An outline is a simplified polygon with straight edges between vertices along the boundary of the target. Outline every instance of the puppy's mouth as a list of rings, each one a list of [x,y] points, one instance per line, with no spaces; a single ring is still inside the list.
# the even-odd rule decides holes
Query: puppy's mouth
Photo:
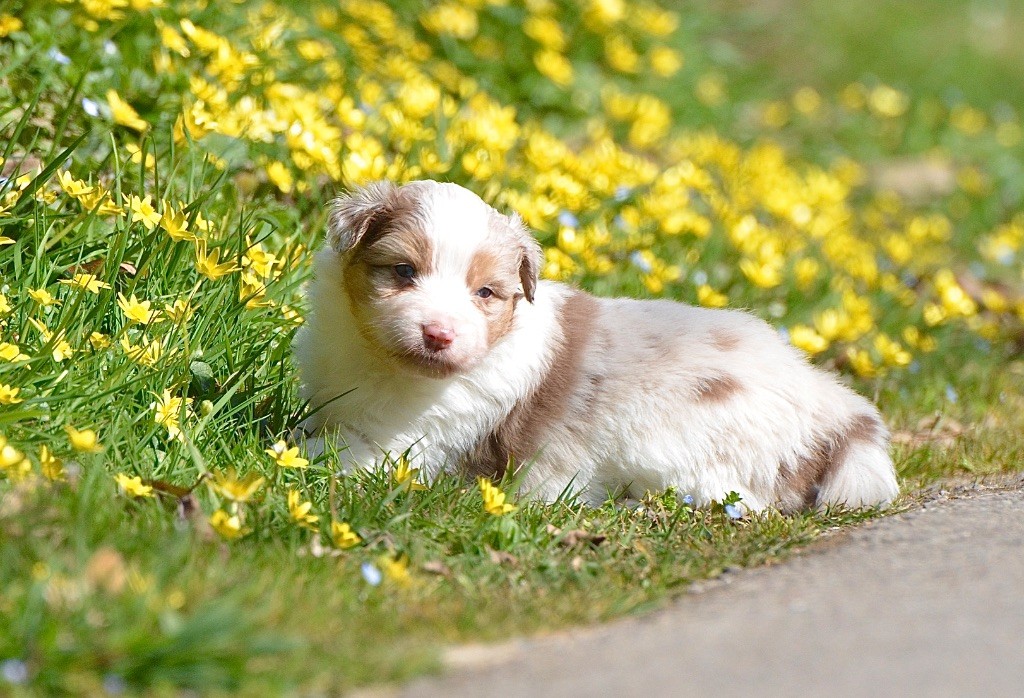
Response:
[[[466,363],[456,360],[450,350],[433,351],[423,348],[417,348],[399,352],[393,352],[394,356],[406,367],[421,375],[434,378],[446,378],[465,371],[468,367]]]

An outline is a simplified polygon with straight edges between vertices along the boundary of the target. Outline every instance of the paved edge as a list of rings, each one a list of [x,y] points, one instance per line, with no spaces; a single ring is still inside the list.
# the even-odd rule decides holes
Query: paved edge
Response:
[[[665,649],[663,660],[693,675],[702,667],[715,666],[726,678],[731,666],[690,651],[689,656],[673,656],[671,650],[679,645],[658,640],[644,643],[652,635],[691,634],[729,622],[701,614],[702,608],[727,613],[738,591],[761,612],[774,606],[785,611],[803,613],[807,608],[772,599],[764,590],[782,586],[776,593],[793,594],[793,584],[821,572],[837,556],[840,563],[849,563],[847,549],[860,554],[860,566],[869,568],[886,554],[886,549],[900,558],[915,550],[913,541],[901,541],[901,531],[926,512],[941,512],[977,499],[1008,499],[1021,504],[1014,517],[1024,522],[1024,478],[1018,475],[985,482],[967,483],[940,483],[912,495],[910,509],[854,527],[846,527],[827,534],[777,564],[745,569],[691,585],[687,593],[662,608],[644,616],[628,616],[606,624],[566,629],[549,634],[486,645],[474,644],[452,647],[445,654],[446,674],[417,679],[403,687],[391,686],[370,687],[357,692],[360,696],[395,695],[553,695],[579,692],[602,693],[643,688],[649,695],[684,695],[683,684],[666,683],[657,670],[659,648]],[[790,672],[800,675],[800,683],[785,682],[781,665],[769,674],[781,683],[776,689],[808,691],[815,676],[799,666],[790,667]],[[928,565],[941,565],[941,558],[917,566],[913,583],[924,587],[937,571],[948,576],[949,569],[936,570]],[[832,671],[817,677],[821,683],[815,688],[842,692],[838,674]],[[632,665],[617,667],[615,658],[629,654],[642,645],[652,656],[635,657]],[[738,637],[750,636],[754,630],[742,619],[734,628]],[[762,691],[773,685],[762,677],[745,688]],[[933,688],[946,695],[953,686],[947,677]],[[953,608],[979,616],[989,613],[985,608]],[[769,625],[764,641],[772,644],[776,630]],[[955,515],[943,534],[947,536],[958,527]],[[846,677],[846,687],[856,694],[854,677]],[[1024,658],[1014,681],[1024,681]],[[714,650],[736,656],[736,646]],[[721,684],[717,681],[710,685],[702,683],[706,692]],[[626,675],[638,672],[647,677],[646,681]],[[945,648],[963,654],[964,648],[958,645]],[[770,621],[787,625],[785,617],[775,617]],[[682,644],[693,647],[692,637],[684,637]],[[889,589],[874,589],[883,599]],[[1024,561],[1022,567],[1017,582],[1024,582]],[[906,687],[923,689],[928,681]],[[984,531],[980,537],[983,543],[991,531]],[[629,640],[625,643],[615,640],[617,634]],[[905,638],[920,642],[911,632]],[[842,633],[825,633],[834,639]],[[860,650],[870,655],[871,646]],[[888,635],[899,640],[900,632]],[[812,660],[805,656],[801,661],[805,664]],[[1024,523],[1020,540],[1024,544]],[[764,655],[764,646],[755,650]],[[818,619],[826,623],[836,618]],[[875,667],[876,673],[888,667]],[[785,657],[774,657],[776,664]],[[739,693],[740,683],[732,686]],[[890,676],[890,681],[905,677]],[[899,661],[887,663],[899,667]]]

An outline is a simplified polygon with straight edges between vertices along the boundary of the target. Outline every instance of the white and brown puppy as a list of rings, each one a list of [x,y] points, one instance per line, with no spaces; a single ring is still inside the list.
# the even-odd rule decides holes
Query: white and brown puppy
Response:
[[[887,432],[875,407],[827,374],[812,367],[767,324],[744,312],[702,309],[668,301],[596,298],[567,285],[538,280],[541,249],[518,218],[503,215],[461,186],[422,181],[400,187],[378,182],[338,200],[330,217],[326,244],[316,257],[310,316],[295,341],[305,396],[316,411],[304,426],[320,439],[335,439],[346,466],[375,467],[387,452],[398,455],[411,448],[415,463],[431,478],[444,470],[496,475],[510,462],[528,465],[523,489],[547,501],[567,490],[596,505],[611,495],[636,497],[673,486],[702,505],[736,491],[750,510],[773,506],[786,510],[825,504],[871,505],[889,502],[899,491],[887,447]]]

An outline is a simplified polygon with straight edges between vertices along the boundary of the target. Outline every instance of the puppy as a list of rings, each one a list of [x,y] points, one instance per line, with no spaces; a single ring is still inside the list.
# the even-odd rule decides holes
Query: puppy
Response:
[[[697,308],[671,301],[598,298],[563,284],[537,280],[542,250],[517,216],[504,216],[459,185],[421,181],[399,186],[378,182],[337,200],[329,219],[326,244],[316,257],[309,319],[296,337],[295,349],[305,397],[314,411],[304,425],[318,451],[326,438],[336,441],[345,467],[376,467],[387,454],[410,453],[429,479],[444,471],[497,476],[511,463],[527,465],[522,486],[531,496],[550,501],[567,491],[596,506],[611,496],[637,497],[673,486],[703,505],[736,491],[748,509],[797,509],[841,502],[851,506],[885,504],[898,493],[885,427],[875,406],[812,366],[767,324],[743,312]]]

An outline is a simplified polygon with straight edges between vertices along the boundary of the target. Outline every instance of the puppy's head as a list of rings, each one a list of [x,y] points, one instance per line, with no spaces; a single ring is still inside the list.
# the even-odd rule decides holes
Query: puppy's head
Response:
[[[541,260],[540,248],[518,217],[501,215],[471,192],[457,185],[422,181],[399,187],[387,182],[374,183],[337,200],[329,219],[327,239],[343,266],[342,291],[360,327],[361,333],[388,357],[418,373],[443,378],[473,368],[512,327],[516,305],[522,297],[532,304]]]

